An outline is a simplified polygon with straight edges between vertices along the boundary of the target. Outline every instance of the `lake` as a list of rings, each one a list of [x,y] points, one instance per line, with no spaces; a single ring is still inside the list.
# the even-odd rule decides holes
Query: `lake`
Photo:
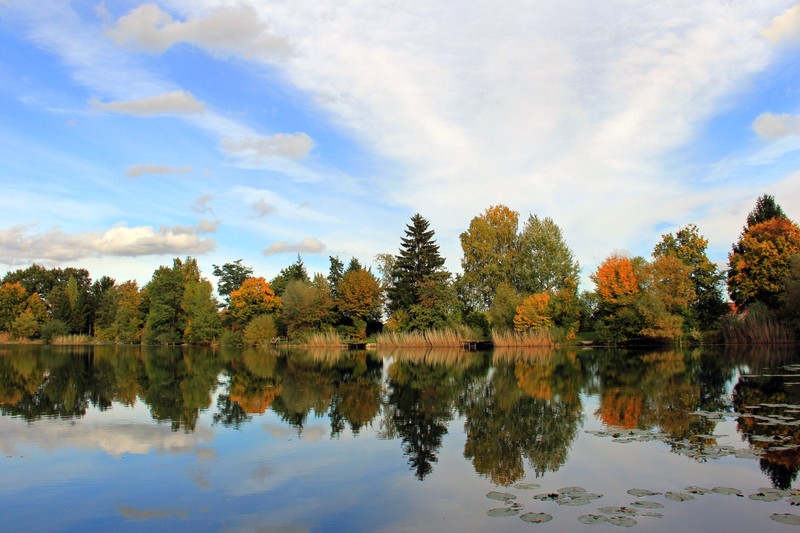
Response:
[[[800,359],[797,348],[718,348],[615,350],[593,349],[463,351],[394,349],[362,352],[97,346],[93,347],[0,346],[0,513],[3,531],[389,531],[614,531],[627,526],[649,531],[792,531],[800,521],[800,491],[794,491],[800,463]]]

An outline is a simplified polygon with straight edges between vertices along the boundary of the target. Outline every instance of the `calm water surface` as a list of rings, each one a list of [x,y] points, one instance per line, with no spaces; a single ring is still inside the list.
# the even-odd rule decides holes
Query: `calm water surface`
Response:
[[[800,514],[792,493],[800,463],[800,359],[796,349],[611,351],[591,350],[463,352],[459,350],[334,352],[117,347],[19,347],[0,347],[0,529],[6,531],[432,531],[619,531],[609,522],[583,526],[578,517],[596,515],[646,531],[792,531],[798,528],[774,520]],[[539,525],[524,520],[545,512],[553,519]],[[660,494],[628,493],[632,489],[646,489]]]

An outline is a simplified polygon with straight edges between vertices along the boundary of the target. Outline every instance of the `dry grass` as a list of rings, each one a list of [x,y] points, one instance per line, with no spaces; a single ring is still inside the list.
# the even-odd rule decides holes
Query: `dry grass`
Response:
[[[556,341],[551,331],[547,330],[531,329],[523,332],[509,331],[502,331],[492,330],[492,336],[494,347],[556,347]]]
[[[477,338],[475,333],[469,328],[465,326],[460,326],[456,328],[437,329],[421,331],[403,332],[391,332],[379,334],[376,338],[376,344],[380,347],[417,347],[421,348],[430,347],[459,347],[463,345],[464,340],[473,340]]]
[[[51,345],[79,345],[94,344],[96,339],[87,335],[73,334],[68,335],[59,335],[54,337],[51,341]]]
[[[346,345],[336,331],[327,331],[325,332],[314,332],[306,337],[303,343],[304,346],[323,347],[340,347]]]
[[[493,364],[503,363],[508,364],[513,364],[523,362],[529,364],[537,364],[550,360],[555,352],[552,347],[538,346],[534,347],[514,346],[501,346],[494,349],[492,353],[492,360]]]

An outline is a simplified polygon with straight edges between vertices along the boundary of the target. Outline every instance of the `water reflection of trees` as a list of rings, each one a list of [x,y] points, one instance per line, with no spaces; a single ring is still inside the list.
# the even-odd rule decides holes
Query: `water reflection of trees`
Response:
[[[489,380],[472,381],[463,391],[459,399],[458,408],[465,418],[466,441],[464,455],[471,460],[476,471],[497,484],[508,485],[525,476],[525,458],[537,477],[548,471],[556,471],[564,464],[582,418],[582,408],[579,394],[586,378],[575,352],[552,351],[542,356],[532,355],[530,351],[516,355],[502,352],[495,352],[493,372]]]

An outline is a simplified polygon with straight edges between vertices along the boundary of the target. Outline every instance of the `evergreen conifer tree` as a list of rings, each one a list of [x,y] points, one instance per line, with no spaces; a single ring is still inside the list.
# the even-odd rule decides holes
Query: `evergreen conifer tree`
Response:
[[[429,229],[429,221],[419,214],[415,214],[411,219],[404,232],[406,236],[401,238],[401,246],[392,270],[391,285],[387,289],[387,295],[390,301],[388,307],[391,312],[407,309],[418,302],[420,283],[433,277],[441,277],[440,283],[445,283],[449,275],[443,268],[445,261],[439,252],[439,248],[434,239],[434,231]]]

